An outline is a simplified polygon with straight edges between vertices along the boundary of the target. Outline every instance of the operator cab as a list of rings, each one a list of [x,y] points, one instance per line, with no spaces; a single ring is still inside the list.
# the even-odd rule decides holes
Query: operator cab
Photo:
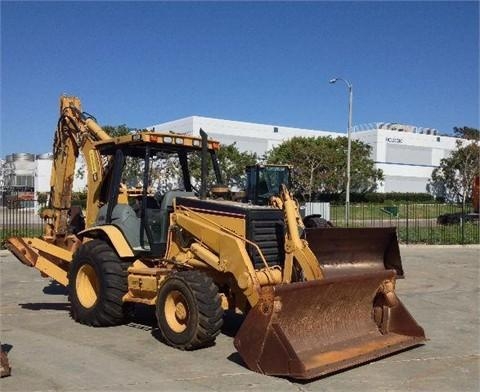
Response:
[[[259,164],[255,165],[251,165],[246,167],[247,179],[247,201],[256,205],[268,205],[270,197],[280,195],[280,187],[283,183],[289,190],[291,187],[291,166],[287,165],[268,165]]]
[[[206,134],[201,129],[199,137],[169,133],[144,132],[120,137],[112,141],[100,142],[97,147],[102,156],[112,157],[108,178],[101,192],[100,201],[104,204],[100,209],[96,225],[112,224],[121,230],[134,252],[148,254],[154,257],[161,257],[165,254],[171,214],[175,197],[206,197],[206,184],[208,165],[213,166],[216,183],[222,184],[216,152],[220,143],[208,139]],[[202,167],[201,182],[192,179],[191,172]]]

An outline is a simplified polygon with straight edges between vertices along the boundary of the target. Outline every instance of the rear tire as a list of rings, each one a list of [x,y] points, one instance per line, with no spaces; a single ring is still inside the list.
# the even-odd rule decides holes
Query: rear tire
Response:
[[[118,325],[124,322],[127,312],[127,308],[122,299],[128,290],[127,273],[129,262],[122,262],[114,250],[104,241],[96,239],[83,244],[75,254],[68,274],[69,284],[69,300],[71,304],[71,315],[73,319],[82,324],[98,327]]]
[[[211,278],[198,270],[176,272],[167,279],[160,288],[157,298],[156,313],[159,329],[164,341],[169,345],[182,350],[191,350],[212,345],[223,324],[223,311],[217,287]]]
[[[321,215],[311,215],[304,218],[304,224],[306,228],[329,228],[334,226],[331,222],[321,217]]]

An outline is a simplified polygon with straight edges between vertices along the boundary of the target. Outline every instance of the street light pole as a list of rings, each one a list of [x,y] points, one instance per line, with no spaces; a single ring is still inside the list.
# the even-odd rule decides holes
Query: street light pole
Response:
[[[330,80],[329,83],[334,84],[339,80],[344,82],[348,88],[349,94],[348,117],[347,140],[347,174],[346,195],[345,216],[345,220],[348,227],[349,223],[350,201],[350,191],[351,169],[351,141],[352,119],[353,93],[353,85],[348,81],[342,78],[337,77]]]

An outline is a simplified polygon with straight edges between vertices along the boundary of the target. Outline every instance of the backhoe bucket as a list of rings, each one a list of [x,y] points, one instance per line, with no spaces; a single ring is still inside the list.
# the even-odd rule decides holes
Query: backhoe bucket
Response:
[[[310,379],[364,363],[403,349],[420,344],[426,339],[423,329],[419,326],[392,291],[386,296],[378,291],[384,282],[394,278],[394,271],[380,271],[299,283],[284,284],[264,288],[260,300],[247,315],[234,340],[235,347],[250,370],[270,375],[280,375],[298,379]]]
[[[331,277],[344,275],[352,273],[356,274],[365,272],[392,269],[396,271],[398,279],[404,276],[395,227],[377,228],[345,228],[333,227],[331,228],[324,228],[306,229],[306,238],[311,249],[324,269],[326,277]]]

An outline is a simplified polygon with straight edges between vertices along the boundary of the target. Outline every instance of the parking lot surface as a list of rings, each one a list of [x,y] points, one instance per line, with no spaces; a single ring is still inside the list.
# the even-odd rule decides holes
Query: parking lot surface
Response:
[[[233,346],[233,336],[228,329],[219,336],[215,346],[192,352],[181,352],[159,342],[156,336],[154,314],[145,308],[140,308],[135,322],[122,326],[107,328],[92,328],[75,323],[70,317],[68,301],[63,288],[41,277],[37,270],[24,266],[6,251],[0,251],[0,340],[8,353],[13,375],[0,379],[0,391],[250,391],[376,391],[480,391],[480,354],[479,281],[480,247],[423,247],[413,246],[401,248],[406,279],[397,281],[397,294],[418,323],[423,326],[429,339],[425,345],[345,371],[309,382],[297,382],[283,378],[265,376],[249,371],[243,364]]]

